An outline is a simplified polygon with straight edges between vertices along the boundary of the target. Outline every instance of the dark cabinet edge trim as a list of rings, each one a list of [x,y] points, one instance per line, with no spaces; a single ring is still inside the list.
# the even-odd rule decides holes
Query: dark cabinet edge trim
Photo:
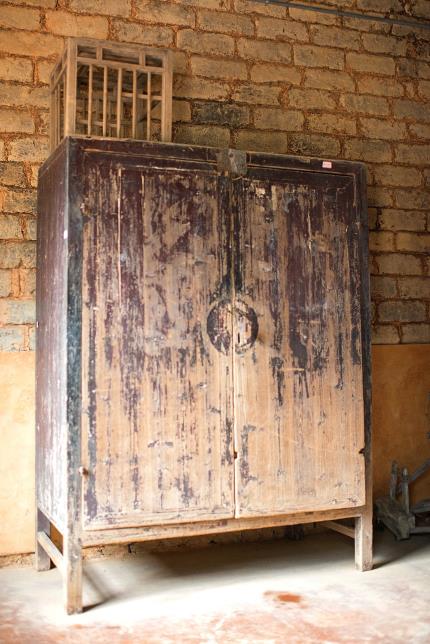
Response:
[[[81,136],[65,137],[59,146],[42,165],[39,170],[39,177],[43,174],[55,158],[69,145],[75,146],[88,153],[107,153],[120,156],[125,155],[129,158],[142,158],[146,157],[175,160],[181,160],[196,161],[217,167],[219,155],[231,148],[222,148],[208,147],[175,143],[164,143],[118,139],[109,139]],[[334,159],[330,157],[311,157],[251,151],[243,152],[238,150],[246,156],[246,166],[251,167],[257,166],[262,167],[306,171],[314,173],[318,172],[324,174],[342,174],[358,177],[367,166],[360,162]],[[323,167],[323,162],[331,162],[332,167]]]

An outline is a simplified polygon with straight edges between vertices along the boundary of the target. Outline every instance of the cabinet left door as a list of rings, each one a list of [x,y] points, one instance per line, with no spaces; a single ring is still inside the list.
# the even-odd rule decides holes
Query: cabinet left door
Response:
[[[228,237],[230,228],[225,180],[214,170],[180,162],[153,163],[147,160],[121,163],[108,156],[86,161],[86,199],[83,230],[83,298],[82,341],[83,386],[82,455],[84,469],[84,527],[92,529],[233,517],[234,513],[231,358],[215,350],[206,338],[206,319],[209,306],[228,284]]]

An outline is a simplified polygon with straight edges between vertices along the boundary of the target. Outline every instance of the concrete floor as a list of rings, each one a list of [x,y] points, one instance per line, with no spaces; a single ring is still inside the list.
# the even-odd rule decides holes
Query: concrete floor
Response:
[[[140,554],[121,559],[90,560],[85,563],[85,603],[88,609],[80,616],[68,617],[63,613],[60,577],[56,569],[37,574],[32,568],[7,568],[0,570],[0,642],[26,644],[60,642],[100,644],[133,643],[270,643],[355,642],[430,643],[430,539],[424,535],[398,544],[388,532],[376,535],[374,571],[360,574],[354,570],[352,541],[336,533],[312,534],[299,541],[279,541],[216,546],[198,550]]]

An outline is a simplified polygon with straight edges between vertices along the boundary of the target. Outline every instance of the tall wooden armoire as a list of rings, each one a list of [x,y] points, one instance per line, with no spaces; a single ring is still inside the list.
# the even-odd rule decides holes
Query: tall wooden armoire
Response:
[[[52,560],[63,572],[69,613],[82,610],[82,546],[119,543],[321,521],[355,538],[357,568],[370,569],[372,557],[369,318],[365,173],[361,164],[166,144],[75,138],[67,138],[41,168],[39,186],[37,317],[37,566],[45,570]],[[51,523],[63,536],[62,550],[50,538]],[[355,528],[337,521],[354,518]]]

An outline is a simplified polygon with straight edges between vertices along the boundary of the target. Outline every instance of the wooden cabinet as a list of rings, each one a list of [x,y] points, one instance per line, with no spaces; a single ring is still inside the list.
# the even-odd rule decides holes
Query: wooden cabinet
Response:
[[[161,144],[68,138],[42,167],[39,180],[37,342],[37,557],[39,570],[48,567],[50,558],[63,569],[68,612],[81,611],[81,550],[83,546],[346,518],[355,519],[355,529],[334,523],[330,525],[356,537],[356,563],[362,570],[371,567],[370,412],[369,315],[367,260],[367,230],[364,170],[360,164]],[[62,554],[50,539],[50,523],[64,536]]]

